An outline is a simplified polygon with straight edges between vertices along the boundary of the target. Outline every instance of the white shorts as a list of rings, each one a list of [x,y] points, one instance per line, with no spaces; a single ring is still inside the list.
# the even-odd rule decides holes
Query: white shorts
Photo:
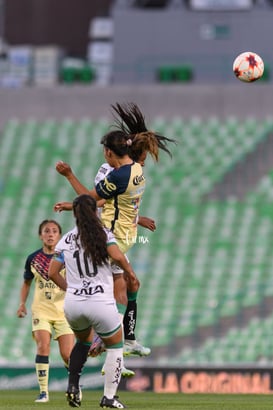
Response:
[[[111,269],[113,274],[120,274],[124,272],[124,271],[120,266],[115,263],[116,262],[111,261]],[[125,257],[128,263],[129,263],[129,260],[126,254],[124,254]]]
[[[91,327],[101,336],[105,336],[114,331],[121,325],[120,317],[117,308],[115,300],[106,301],[102,301],[92,298],[81,298],[70,293],[66,293],[64,304],[64,310],[67,320],[73,331],[78,332],[85,330]]]

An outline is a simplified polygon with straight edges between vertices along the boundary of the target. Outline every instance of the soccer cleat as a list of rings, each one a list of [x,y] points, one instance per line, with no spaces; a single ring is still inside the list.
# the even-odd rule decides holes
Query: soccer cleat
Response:
[[[81,386],[79,386],[79,398],[81,402],[82,400],[82,393]]]
[[[126,340],[124,344],[123,351],[123,356],[139,356],[141,357],[150,355],[151,351],[151,349],[147,347],[143,346],[136,341],[130,341]]]
[[[118,400],[118,396],[114,396],[114,398],[113,399],[109,399],[105,396],[103,396],[100,403],[100,407],[105,408],[116,408],[120,409],[125,408],[127,407]]]
[[[80,407],[81,405],[81,400],[82,396],[81,389],[77,389],[74,385],[70,385],[66,393],[67,400],[70,406],[73,407]]]
[[[128,369],[124,367],[123,367],[121,372],[121,376],[123,377],[127,377],[127,378],[135,376],[135,372],[132,370]],[[101,373],[104,377],[105,374],[105,372],[104,368],[102,368]]]
[[[47,392],[43,391],[39,393],[39,395],[35,401],[37,403],[45,403],[49,401],[49,397]]]
[[[135,372],[132,370],[128,369],[125,367],[123,367],[121,373],[122,377],[127,377],[127,378],[135,376]]]

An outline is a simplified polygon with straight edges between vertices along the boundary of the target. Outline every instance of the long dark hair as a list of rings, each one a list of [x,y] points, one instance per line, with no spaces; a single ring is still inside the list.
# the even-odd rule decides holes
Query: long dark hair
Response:
[[[117,103],[111,106],[114,112],[116,130],[110,132],[101,138],[101,142],[104,146],[112,150],[117,156],[121,157],[127,154],[135,161],[138,161],[143,152],[148,152],[152,156],[154,160],[158,161],[159,153],[160,148],[171,156],[173,156],[167,146],[168,142],[176,143],[176,141],[152,131],[149,131],[146,125],[144,116],[137,105],[134,103],[121,104]]]
[[[96,213],[96,202],[94,198],[87,194],[82,194],[74,199],[73,204],[73,210],[78,230],[78,238],[81,245],[85,252],[86,256],[91,258],[94,265],[101,265],[108,261],[107,242],[107,237],[101,222]]]

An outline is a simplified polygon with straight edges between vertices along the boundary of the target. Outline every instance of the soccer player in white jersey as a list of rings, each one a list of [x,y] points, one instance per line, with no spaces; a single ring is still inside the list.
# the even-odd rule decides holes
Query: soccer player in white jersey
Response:
[[[114,295],[114,281],[121,281],[120,289],[126,294],[126,285],[123,273],[113,274],[109,257],[117,263],[131,280],[135,281],[135,274],[124,255],[119,249],[113,234],[103,226],[96,213],[96,201],[89,195],[81,195],[73,201],[73,212],[75,217],[76,227],[63,236],[56,246],[54,255],[49,267],[49,277],[62,289],[66,291],[64,306],[65,315],[77,339],[71,354],[69,364],[69,378],[67,392],[68,403],[73,407],[81,406],[79,383],[80,377],[93,337],[93,330],[100,336],[106,347],[106,357],[104,367],[105,374],[104,393],[100,403],[102,408],[122,408],[126,407],[117,399],[116,392],[120,381],[123,364],[123,338],[121,322]],[[65,263],[66,271],[66,281],[60,273]]]
[[[125,253],[135,244],[137,235],[137,226],[139,222],[139,207],[145,187],[145,179],[140,162],[136,162],[149,153],[155,161],[158,161],[160,149],[171,155],[167,145],[170,142],[174,143],[175,141],[152,131],[148,130],[142,113],[136,104],[130,103],[121,105],[117,103],[112,107],[115,112],[117,128],[102,137],[101,142],[104,147],[104,155],[107,162],[113,169],[107,176],[96,185],[94,189],[89,190],[77,179],[70,166],[60,160],[56,165],[56,169],[60,174],[64,175],[78,194],[88,193],[98,201],[105,200],[101,216],[102,223],[114,233],[119,247]],[[128,306],[124,313],[124,329],[126,344],[125,355],[137,354],[144,357],[150,353],[150,348],[144,348],[137,342],[134,334],[137,315],[137,297],[139,286],[133,286],[127,281]],[[55,211],[70,210],[69,203],[59,202],[54,207]]]

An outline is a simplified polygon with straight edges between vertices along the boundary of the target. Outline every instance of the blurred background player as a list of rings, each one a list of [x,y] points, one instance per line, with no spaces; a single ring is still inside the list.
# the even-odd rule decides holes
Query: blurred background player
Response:
[[[54,255],[49,270],[49,277],[66,292],[64,308],[67,319],[75,333],[77,341],[70,357],[69,370],[69,380],[67,392],[67,397],[71,406],[78,408],[81,404],[79,393],[79,381],[83,366],[86,361],[93,336],[93,328],[103,341],[106,347],[104,395],[99,405],[104,408],[125,408],[123,404],[118,401],[116,394],[121,375],[123,364],[123,335],[121,321],[114,295],[114,281],[118,280],[124,282],[123,290],[126,298],[126,285],[123,272],[134,279],[135,275],[125,256],[119,249],[111,231],[103,227],[102,223],[96,213],[96,200],[89,195],[81,195],[73,201],[73,211],[77,227],[65,234],[56,246]],[[109,257],[123,267],[121,273],[113,274]],[[66,267],[66,281],[60,273],[64,262]]]
[[[53,255],[55,246],[61,237],[61,226],[54,220],[46,219],[40,223],[38,231],[39,236],[42,242],[42,247],[28,256],[25,263],[24,278],[20,293],[20,304],[16,314],[20,318],[25,317],[27,313],[26,304],[33,278],[35,282],[35,290],[31,309],[32,311],[32,334],[37,346],[37,351],[35,361],[36,373],[40,389],[40,393],[35,402],[42,403],[49,401],[48,385],[49,375],[49,364],[50,344],[53,333],[54,339],[58,341],[60,353],[66,367],[68,367],[69,357],[75,341],[74,334],[67,322],[64,314],[63,307],[65,292],[49,279],[48,274],[49,265]],[[65,274],[62,266],[61,276]]]

